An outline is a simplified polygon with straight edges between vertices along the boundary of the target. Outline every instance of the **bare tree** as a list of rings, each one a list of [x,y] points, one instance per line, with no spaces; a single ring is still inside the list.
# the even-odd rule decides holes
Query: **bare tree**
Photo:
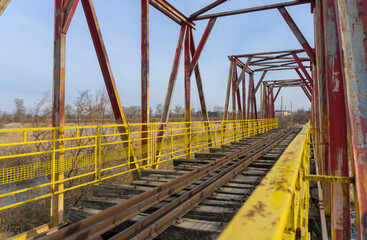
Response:
[[[156,109],[155,114],[156,116],[160,116],[162,113],[163,109],[163,105],[161,104],[157,104],[155,108]]]
[[[182,116],[184,114],[184,110],[182,106],[180,105],[176,105],[173,110],[176,115],[178,116]]]
[[[13,116],[14,116],[14,120],[18,122],[22,121],[24,119],[26,111],[26,109],[24,105],[24,99],[14,99],[13,101],[15,105],[15,108]]]

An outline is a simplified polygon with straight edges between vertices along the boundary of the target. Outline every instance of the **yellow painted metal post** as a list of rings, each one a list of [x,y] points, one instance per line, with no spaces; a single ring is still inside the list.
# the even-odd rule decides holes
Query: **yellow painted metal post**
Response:
[[[54,150],[53,165],[52,187],[51,206],[51,211],[50,215],[51,219],[51,224],[53,227],[63,223],[64,198],[63,189],[64,191],[64,182],[63,184],[64,176],[64,150],[63,152],[64,144],[63,140],[64,136],[64,128],[57,128],[53,133],[54,143],[54,147],[53,152]]]
[[[100,180],[101,178],[101,166],[102,162],[101,155],[102,150],[101,149],[101,140],[100,131],[100,127],[97,127],[96,130],[96,140],[95,155],[95,180]]]

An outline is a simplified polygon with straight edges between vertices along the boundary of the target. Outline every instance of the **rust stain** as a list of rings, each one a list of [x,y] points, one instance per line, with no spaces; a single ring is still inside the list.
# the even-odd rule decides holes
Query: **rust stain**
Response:
[[[243,217],[247,219],[247,220],[251,220],[255,215],[259,215],[263,217],[265,217],[264,212],[265,214],[265,210],[266,204],[265,205],[262,201],[258,201],[257,204],[253,205],[251,210],[246,214]],[[245,224],[244,222],[243,224]]]

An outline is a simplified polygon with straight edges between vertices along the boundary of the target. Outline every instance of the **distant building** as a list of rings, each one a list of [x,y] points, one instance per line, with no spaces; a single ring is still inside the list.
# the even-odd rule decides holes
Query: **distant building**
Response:
[[[275,113],[275,117],[278,118],[284,116],[282,117],[290,116],[292,115],[292,111],[288,110],[282,110],[284,111],[276,110]]]

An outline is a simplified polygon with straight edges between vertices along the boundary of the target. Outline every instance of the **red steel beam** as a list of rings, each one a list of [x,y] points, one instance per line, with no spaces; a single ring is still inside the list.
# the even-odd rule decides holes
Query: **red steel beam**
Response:
[[[312,102],[310,94],[307,90],[304,84],[301,84],[301,87],[304,92],[306,96],[309,100],[311,102]]]
[[[337,176],[349,177],[348,156],[346,109],[344,94],[344,85],[342,59],[341,53],[339,45],[338,27],[336,11],[336,4],[334,0],[323,0],[323,6],[325,53],[325,63],[328,104],[329,132],[329,141],[330,175]],[[332,239],[350,239],[350,213],[349,184],[337,183],[331,183],[331,231]]]
[[[239,58],[252,56],[255,58],[263,58],[280,59],[293,59],[292,57],[286,58],[288,57],[270,56],[260,56],[262,55],[279,54],[283,54],[283,53],[287,55],[291,55],[292,52],[300,53],[306,51],[303,49],[295,49],[293,50],[285,50],[279,51],[265,52],[251,53],[245,54],[233,55],[233,57]]]
[[[190,77],[194,69],[198,62],[198,60],[207,41],[213,27],[216,21],[216,18],[211,18],[208,23],[205,30],[204,31],[202,38],[201,38],[197,48],[193,57],[192,56],[190,71]]]
[[[149,89],[149,0],[141,0],[141,117],[142,129],[141,138],[142,138],[141,145],[142,159],[147,159],[142,161],[142,165],[147,165],[149,161],[148,160],[149,156],[148,151],[148,140],[149,138],[148,127],[146,124],[150,122]]]
[[[250,96],[252,96],[253,112],[255,119],[258,119],[257,111],[257,107],[255,94],[254,89],[254,78],[253,74],[250,74],[250,78],[251,86],[252,95]]]
[[[274,101],[275,103],[274,96],[274,90],[273,92],[274,87],[272,87],[271,90],[271,118],[275,118]]]
[[[237,81],[238,76],[237,73],[237,67],[235,64],[233,68],[232,86],[232,120],[236,120],[236,90],[235,86]]]
[[[274,98],[274,102],[275,102],[279,94],[282,87],[279,87],[279,88]]]
[[[66,39],[66,35],[61,32],[63,19],[62,12],[63,0],[55,0],[54,30],[54,44],[53,77],[53,93],[52,116],[52,126],[62,128],[65,124],[65,85],[65,59],[66,51],[65,47]],[[53,194],[51,198],[51,213],[50,211],[51,225],[54,227],[63,223],[64,208],[63,204],[64,200],[64,193]],[[65,178],[63,172],[59,173],[52,172],[52,176],[53,181],[61,181]],[[59,165],[63,165],[64,151],[57,151],[55,158],[58,162]],[[52,185],[52,192],[61,191],[63,190],[63,182],[58,184]],[[55,138],[61,140],[64,136],[64,130],[57,130]],[[55,149],[63,149],[64,143],[63,141],[55,141]]]
[[[292,54],[298,65],[301,69],[304,74],[309,82],[310,86],[313,87],[313,83],[312,79],[308,73],[306,69],[302,63],[299,59],[296,53],[292,53]]]
[[[204,92],[201,75],[200,72],[199,65],[197,64],[194,69],[198,91],[198,92],[203,118],[204,121],[209,121],[209,119],[207,111],[206,103],[205,99]],[[191,56],[193,57],[196,51],[195,46],[192,27],[191,29],[190,27],[190,33],[191,43],[190,48],[191,52]]]
[[[0,17],[2,14],[3,13],[10,2],[10,0],[4,0],[0,1]]]
[[[244,9],[237,10],[224,12],[211,14],[200,16],[197,17],[192,20],[200,20],[207,19],[213,17],[221,17],[234,15],[247,13],[260,11],[273,9],[281,7],[293,6],[298,5],[310,3],[310,0],[296,0],[298,1],[293,1],[281,3],[274,4],[256,7]]]
[[[245,75],[242,79],[242,119],[245,120],[246,118],[246,84]]]
[[[192,19],[210,10],[223,3],[227,1],[228,0],[218,0],[201,9],[190,15],[190,19]]]
[[[184,42],[184,40],[188,31],[188,26],[185,24],[183,24],[180,31],[177,45],[171,72],[167,90],[161,118],[161,123],[165,123],[168,122],[173,92],[175,85],[179,68],[182,51]],[[157,147],[156,156],[159,156],[161,152],[162,148],[162,144],[164,132],[164,124],[162,124],[161,126],[160,124],[157,134]],[[155,168],[157,166],[156,164],[152,166]]]
[[[310,87],[308,82],[306,80],[302,74],[299,70],[300,69],[295,69],[295,70],[301,79],[304,84],[307,88],[310,93],[312,92],[312,91],[311,87]]]
[[[348,98],[348,106],[351,129],[354,163],[355,183],[357,199],[356,210],[359,219],[357,219],[359,239],[367,239],[367,190],[366,186],[367,178],[367,122],[367,90],[366,86],[367,78],[367,49],[365,41],[367,38],[367,22],[366,20],[367,6],[364,1],[356,0],[337,0],[340,25],[340,31],[342,42],[343,55],[346,81],[346,87]]]
[[[185,92],[185,123],[186,121],[185,128],[185,150],[186,158],[189,159],[191,158],[191,104],[191,72],[190,51],[191,40],[190,37],[191,33],[188,29],[185,39],[184,44],[184,54],[185,80],[184,84]]]
[[[229,102],[231,88],[233,75],[233,68],[236,67],[236,64],[234,59],[231,59],[230,62],[230,64],[228,78],[227,87],[225,100],[224,111],[223,120],[228,120],[228,116]]]
[[[288,25],[294,34],[295,36],[302,46],[306,53],[309,57],[312,63],[315,63],[315,55],[314,51],[311,47],[306,39],[300,30],[297,26],[288,12],[285,8],[286,7],[279,7],[278,9],[281,14]]]
[[[262,83],[265,76],[267,72],[266,70],[265,70],[259,80],[259,82],[258,82],[254,91],[255,93],[255,95],[258,90],[258,88],[259,88],[261,83]]]
[[[316,63],[317,79],[316,86],[318,89],[317,103],[319,106],[318,112],[319,124],[318,129],[320,133],[319,136],[319,141],[325,143],[328,141],[328,133],[327,124],[328,126],[327,111],[326,84],[324,65],[324,44],[323,15],[322,4],[321,0],[316,0],[315,3],[314,15],[315,39]],[[315,157],[318,161],[320,168],[320,172],[324,175],[328,175],[328,149],[326,145],[319,145],[319,154]],[[322,182],[322,188],[324,213],[330,215],[330,196],[329,189],[330,184],[326,182]],[[323,240],[328,238],[324,236],[327,235],[327,231],[325,231],[325,227],[322,223]],[[325,218],[321,216],[323,220]]]
[[[173,20],[177,23],[181,25],[184,23],[193,28],[195,27],[195,24],[190,20],[183,14],[167,2],[164,0],[149,0],[150,4],[158,10]]]
[[[109,97],[117,124],[123,124],[124,127],[119,128],[120,133],[125,133],[127,124],[120,100],[112,72],[107,53],[102,36],[97,18],[92,0],[81,0],[87,22],[93,42],[94,46],[101,70]],[[134,159],[129,159],[130,162],[129,167],[132,169],[139,169],[133,149],[131,143],[128,147],[131,149],[132,157]],[[140,173],[137,171],[133,171],[132,174],[133,178],[136,179],[140,178]],[[127,138],[127,136],[122,136],[123,139]]]
[[[179,68],[182,51],[183,47],[183,43],[187,32],[188,27],[185,23],[181,28],[175,53],[174,59],[171,72],[168,86],[162,113],[161,122],[164,123],[168,122],[169,115],[173,92],[177,77],[177,75]],[[159,132],[159,135],[163,135],[163,132]]]
[[[246,72],[250,64],[252,57],[253,56],[249,56],[245,64],[242,69],[242,70],[238,79],[235,83],[235,86],[234,86],[236,90],[238,88],[240,83],[242,79],[243,78],[244,78]]]
[[[201,75],[200,72],[199,65],[197,64],[194,69],[196,80],[198,92],[203,120],[204,121],[206,122],[209,121],[208,111],[207,110],[204,92]],[[191,42],[190,46],[191,54],[192,58],[194,55],[196,50],[195,48],[195,44],[194,40],[193,31],[191,27],[190,30],[190,36]],[[208,123],[205,123],[206,129],[208,135],[209,143],[213,142],[212,141],[211,133],[210,131],[210,127]]]
[[[64,4],[63,5],[63,16],[62,33],[66,34],[70,25],[71,21],[73,17],[77,6],[79,2],[79,0],[66,0]]]

